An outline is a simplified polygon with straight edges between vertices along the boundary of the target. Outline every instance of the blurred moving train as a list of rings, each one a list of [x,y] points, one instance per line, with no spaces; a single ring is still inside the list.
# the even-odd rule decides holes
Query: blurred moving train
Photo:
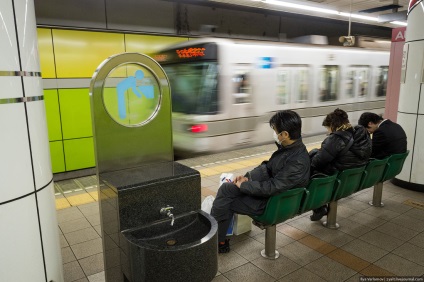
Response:
[[[367,49],[282,43],[270,43],[204,38],[181,43],[157,53],[154,57],[164,68],[170,80],[173,116],[174,148],[176,152],[204,153],[227,150],[272,142],[272,132],[269,128],[268,120],[277,110],[292,109],[299,113],[303,122],[302,136],[310,136],[324,133],[324,129],[321,125],[325,115],[338,107],[347,111],[352,124],[356,124],[360,114],[365,111],[384,112],[389,60],[389,52]]]

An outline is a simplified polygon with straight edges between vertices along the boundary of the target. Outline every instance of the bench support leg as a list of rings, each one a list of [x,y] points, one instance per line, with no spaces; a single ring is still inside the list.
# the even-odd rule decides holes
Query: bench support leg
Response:
[[[385,205],[381,202],[382,198],[383,182],[380,182],[375,185],[374,186],[373,196],[373,200],[369,202],[370,205],[376,207],[382,207]]]
[[[339,228],[339,224],[336,222],[337,212],[337,201],[333,201],[329,203],[329,211],[327,215],[327,221],[323,222],[323,225],[326,227],[330,229],[337,229]]]
[[[276,249],[276,225],[268,226],[265,230],[265,249],[261,251],[261,255],[265,258],[270,259],[276,259],[279,257],[279,253]]]

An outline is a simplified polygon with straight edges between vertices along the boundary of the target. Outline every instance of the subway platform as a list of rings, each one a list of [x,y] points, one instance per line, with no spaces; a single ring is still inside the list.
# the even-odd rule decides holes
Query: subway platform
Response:
[[[365,189],[339,201],[338,206],[337,220],[340,225],[338,230],[327,229],[319,222],[311,222],[309,218],[311,211],[277,225],[276,247],[281,256],[276,260],[269,260],[262,257],[260,253],[265,244],[265,232],[252,224],[252,231],[236,236],[232,236],[230,241],[231,253],[218,255],[218,272],[213,282],[234,281],[251,282],[280,281],[361,281],[360,277],[394,277],[409,279],[392,281],[424,281],[424,193],[399,188],[388,181],[384,183],[383,196],[384,207],[373,207],[368,204],[373,195],[373,188]],[[65,280],[81,282],[85,281],[96,282],[105,281],[104,275],[103,254],[96,179],[94,175],[55,182],[56,204]],[[217,195],[220,173],[230,172],[236,175],[243,174],[270,157],[276,146],[271,144],[177,161],[201,172],[201,188],[202,200],[209,195]],[[303,139],[309,150],[320,145],[323,136]]]

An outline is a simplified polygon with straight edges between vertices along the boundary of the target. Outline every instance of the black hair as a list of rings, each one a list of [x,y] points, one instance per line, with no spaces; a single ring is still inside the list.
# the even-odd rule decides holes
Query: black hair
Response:
[[[277,132],[280,133],[283,131],[287,131],[291,140],[295,140],[301,138],[301,132],[302,122],[300,116],[295,112],[291,110],[284,110],[278,112],[272,116],[269,122],[271,128],[276,129]]]
[[[368,128],[368,123],[371,122],[375,124],[376,124],[383,120],[382,116],[379,115],[371,112],[364,112],[360,117],[358,121],[358,124],[364,126],[362,127]]]
[[[349,121],[347,113],[343,110],[342,110],[338,108],[332,112],[328,114],[327,115],[323,121],[322,125],[328,127],[330,127],[332,131],[335,131],[340,128],[344,125],[349,125]]]

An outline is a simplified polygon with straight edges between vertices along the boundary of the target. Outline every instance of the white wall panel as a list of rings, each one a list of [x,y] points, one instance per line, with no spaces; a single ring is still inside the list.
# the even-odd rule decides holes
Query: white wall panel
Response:
[[[13,199],[34,191],[34,188],[28,139],[27,128],[25,117],[24,104],[20,103],[17,104],[4,104],[0,105],[0,130],[1,134],[0,143],[0,154],[1,158],[0,165],[0,203],[9,200]]]
[[[418,120],[416,137],[415,142],[414,152],[412,163],[412,169],[411,178],[410,182],[423,185],[424,183],[424,143],[424,116],[418,116]]]
[[[0,76],[0,82],[1,88],[0,95],[0,99],[10,98],[14,98],[23,97],[22,88],[21,77],[15,76]],[[0,61],[0,65],[3,58],[3,57],[1,57]]]
[[[29,77],[23,77],[25,93],[25,97],[41,96],[43,95],[43,87],[42,78],[40,77],[33,77],[35,76]]]
[[[53,177],[52,173],[50,153],[48,136],[46,120],[45,107],[44,101],[35,101],[27,103],[30,136],[31,142],[32,154],[34,170],[36,185],[36,189],[39,189],[46,185]]]
[[[59,236],[57,230],[58,225],[55,205],[54,188],[53,181],[49,186],[37,193],[41,223],[41,229],[42,233],[44,254],[46,262],[47,274],[47,281],[53,281],[58,282],[63,281],[62,256],[61,257]]]
[[[410,181],[411,163],[412,158],[415,139],[416,129],[417,116],[413,114],[406,114],[398,112],[397,123],[401,125],[405,132],[407,136],[407,148],[410,152],[405,162],[402,170],[400,174],[395,177],[399,179],[408,182]]]
[[[17,26],[20,52],[22,68],[23,71],[30,71],[39,72],[40,70],[38,55],[38,46],[36,28],[35,14],[34,9],[34,4],[33,0],[15,0],[15,11]]]
[[[39,226],[37,215],[36,205],[34,194],[21,199],[6,204],[0,205],[0,224],[1,228],[0,237],[0,281],[4,282],[9,281],[46,281],[45,278],[42,253]],[[53,230],[57,233],[57,228]]]
[[[416,43],[410,43],[409,47],[407,63],[407,67],[405,83],[401,83],[398,111],[403,112],[412,113],[416,114],[418,110],[420,85],[422,72],[423,49],[424,43],[423,45]]]
[[[420,100],[419,109],[418,113],[420,114],[424,114],[424,83],[421,84],[420,95]],[[424,75],[424,66],[423,68],[423,77]],[[424,47],[423,49],[423,54],[424,52]]]
[[[420,40],[424,40],[424,30],[422,27],[423,20],[422,20],[424,16],[424,2],[422,2],[417,6],[416,6],[408,16],[408,27],[406,31],[406,39],[407,41]]]
[[[0,70],[5,71],[19,71],[19,55],[17,51],[16,35],[15,30],[15,25],[13,16],[12,1],[10,0],[2,0],[0,3],[0,10],[1,14],[0,21],[0,54],[2,54],[0,62]],[[2,55],[7,53],[7,56]]]

